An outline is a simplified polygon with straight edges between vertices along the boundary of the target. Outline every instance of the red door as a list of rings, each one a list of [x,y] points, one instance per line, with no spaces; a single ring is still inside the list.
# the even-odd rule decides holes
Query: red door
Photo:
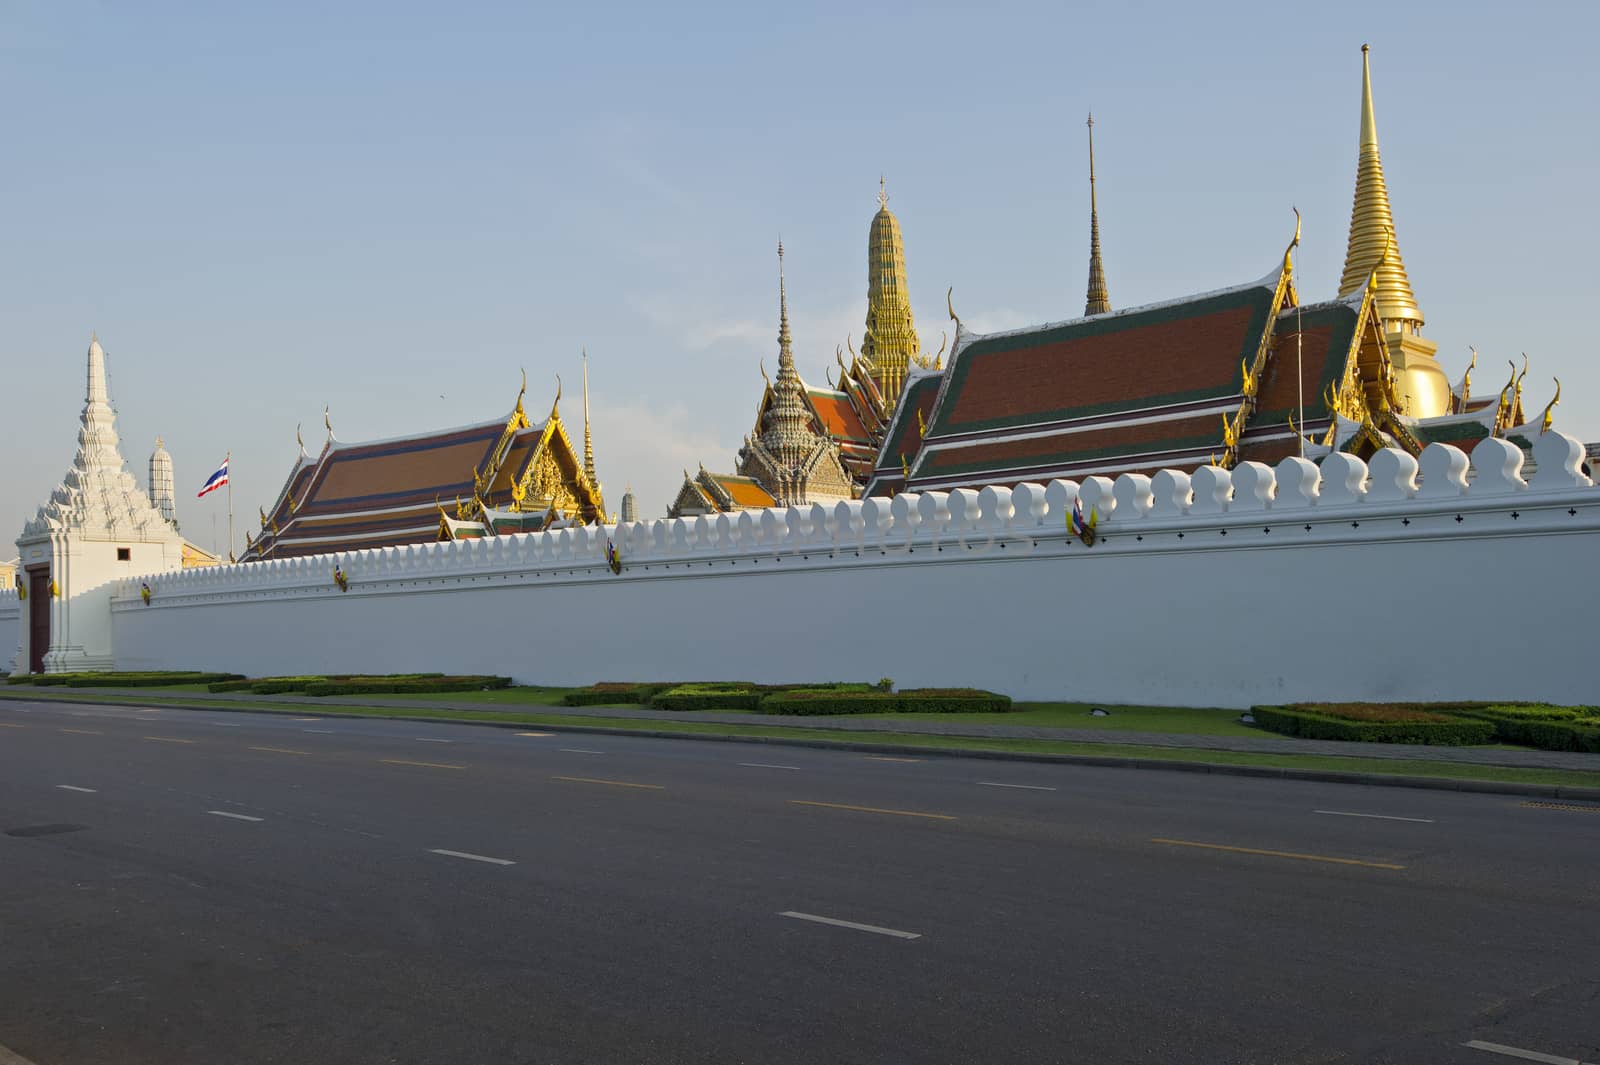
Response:
[[[35,673],[44,673],[44,657],[49,648],[51,638],[50,623],[51,602],[49,569],[42,567],[29,569],[30,639],[29,648],[30,654],[29,671]]]

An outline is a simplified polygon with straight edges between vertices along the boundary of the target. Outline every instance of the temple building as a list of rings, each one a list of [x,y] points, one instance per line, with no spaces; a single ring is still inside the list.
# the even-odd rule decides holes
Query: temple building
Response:
[[[586,358],[584,450],[579,454],[559,414],[560,386],[546,419],[531,421],[524,407],[526,380],[510,414],[490,421],[429,433],[356,444],[336,440],[326,412],[327,439],[316,458],[308,454],[301,439],[301,452],[271,509],[262,508],[259,538],[247,538],[246,562],[338,551],[535,531],[567,523],[589,523],[607,520],[595,466],[588,418]]]
[[[780,252],[780,323],[777,379],[767,378],[751,433],[746,436],[732,474],[711,473],[702,465],[694,476],[687,472],[668,512],[672,517],[859,497],[872,474],[896,402],[911,377],[940,365],[944,348],[931,357],[923,353],[911,309],[901,228],[889,207],[885,185],[880,178],[879,207],[870,224],[868,243],[868,292],[865,328],[859,353],[848,340],[849,363],[836,348],[837,380],[829,370],[826,388],[806,381],[799,373],[793,357]]]
[[[1523,367],[1497,395],[1473,396],[1470,367],[1453,387],[1439,365],[1400,254],[1378,149],[1368,52],[1364,45],[1359,153],[1347,255],[1337,299],[1303,306],[1293,264],[1300,226],[1270,273],[1225,289],[1112,312],[1101,255],[1090,140],[1091,222],[1089,286],[1083,318],[992,334],[971,333],[959,321],[949,366],[941,373],[911,374],[893,414],[867,492],[874,495],[1173,469],[1325,455],[1337,448],[1364,456],[1391,445],[1416,454],[1434,440],[1469,450],[1487,435],[1503,436],[1531,450],[1531,438],[1548,429],[1559,394],[1531,421],[1522,406]]]
[[[23,609],[20,646],[11,667],[17,672],[64,672],[112,668],[109,598],[116,579],[180,569],[184,564],[186,544],[173,523],[160,513],[137,483],[121,453],[107,379],[105,351],[95,335],[88,348],[85,398],[73,462],[59,485],[16,540],[19,558],[15,578]]]

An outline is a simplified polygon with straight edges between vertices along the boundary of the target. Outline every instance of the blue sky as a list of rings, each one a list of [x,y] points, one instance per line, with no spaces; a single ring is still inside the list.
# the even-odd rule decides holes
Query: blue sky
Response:
[[[1087,251],[1084,115],[1094,110],[1102,229],[1112,300],[1119,308],[1233,284],[1267,273],[1292,231],[1291,204],[1306,215],[1300,279],[1307,300],[1335,295],[1356,164],[1361,43],[1372,43],[1377,119],[1400,247],[1447,373],[1458,377],[1471,343],[1481,351],[1478,389],[1499,389],[1507,358],[1531,355],[1527,404],[1541,407],[1562,377],[1561,427],[1600,439],[1600,379],[1591,324],[1600,77],[1586,48],[1600,28],[1596,5],[1397,5],[735,5],[137,4],[0,0],[0,187],[6,254],[0,258],[0,359],[7,397],[0,478],[0,530],[13,537],[71,462],[90,330],[109,350],[125,454],[139,477],[158,433],[174,455],[184,532],[206,547],[222,501],[192,493],[230,449],[241,532],[276,494],[294,457],[297,422],[315,450],[325,403],[341,440],[377,438],[503,416],[527,367],[532,408],[547,408],[562,373],[568,421],[578,420],[579,348],[588,347],[598,466],[613,509],[630,482],[646,515],[661,514],[687,465],[729,470],[760,393],[759,360],[776,357],[776,239],[782,235],[800,371],[817,380],[865,316],[865,238],[882,172],[905,233],[913,304],[925,345],[939,346],[947,285],[965,321],[982,330],[1071,317],[1082,311]]]

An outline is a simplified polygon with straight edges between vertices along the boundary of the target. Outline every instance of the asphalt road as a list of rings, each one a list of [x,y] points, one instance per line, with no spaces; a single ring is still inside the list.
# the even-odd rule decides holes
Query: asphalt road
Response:
[[[0,1048],[42,1065],[117,1063],[1040,1062],[1600,1062],[1600,810],[1497,796],[936,757],[913,759],[772,746],[341,719],[8,703],[0,707]]]

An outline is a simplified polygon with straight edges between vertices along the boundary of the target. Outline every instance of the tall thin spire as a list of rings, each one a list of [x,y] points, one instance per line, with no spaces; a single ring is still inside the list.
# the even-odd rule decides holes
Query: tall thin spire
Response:
[[[584,443],[584,472],[591,485],[597,486],[590,420],[589,397],[586,347],[582,351],[583,383]]]
[[[1093,138],[1093,118],[1091,112],[1087,119],[1089,150],[1089,178],[1091,197],[1091,252],[1085,310],[1085,316],[1108,313],[1112,310],[1102,260],[1097,208]]]
[[[817,445],[817,440],[811,430],[811,419],[802,395],[804,387],[794,362],[786,299],[786,285],[783,268],[783,249],[781,239],[778,245],[780,280],[779,368],[772,389],[771,400],[762,419],[760,441],[786,475],[798,475],[803,463]],[[784,498],[788,498],[788,490],[784,489]]]
[[[785,364],[793,369],[792,341],[786,303],[786,285],[784,273],[784,251],[780,237],[777,247],[780,277],[780,329],[778,338],[780,343],[779,364],[781,378]]]
[[[1345,264],[1340,285],[1340,296],[1349,296],[1365,284],[1375,265],[1384,260],[1377,274],[1375,298],[1380,316],[1392,326],[1411,333],[1425,321],[1417,305],[1394,235],[1394,224],[1380,158],[1371,84],[1369,46],[1362,44],[1363,68],[1358,169]]]

